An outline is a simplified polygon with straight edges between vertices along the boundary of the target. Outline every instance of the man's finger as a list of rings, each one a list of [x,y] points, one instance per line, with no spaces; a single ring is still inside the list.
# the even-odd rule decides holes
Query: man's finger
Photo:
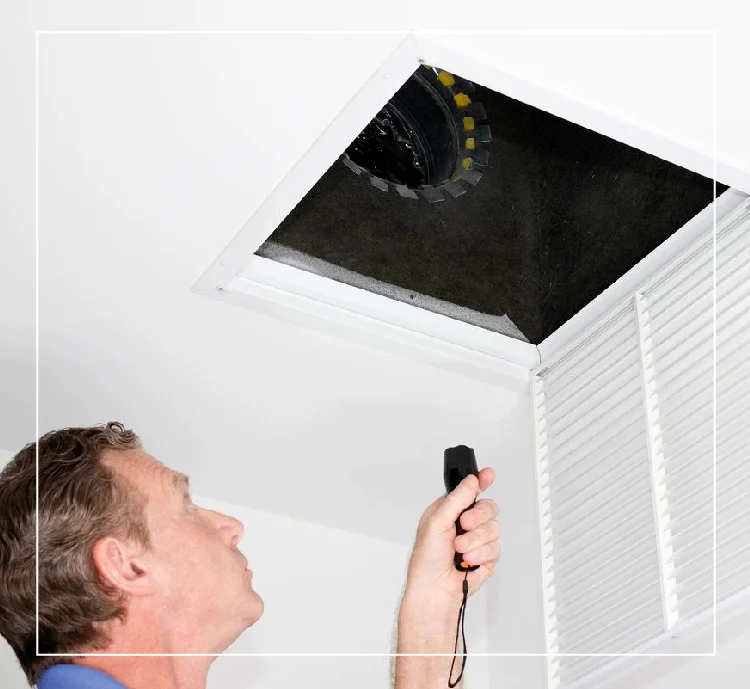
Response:
[[[501,524],[494,520],[485,523],[473,530],[457,537],[454,541],[454,546],[457,552],[464,553],[474,549],[486,543],[498,540],[501,533]]]
[[[463,560],[471,565],[479,565],[493,563],[498,561],[500,556],[501,550],[499,543],[497,541],[493,541],[463,554]]]
[[[475,475],[471,474],[463,479],[454,490],[446,495],[436,512],[434,521],[437,527],[441,529],[447,529],[454,524],[463,510],[472,505],[476,497],[479,487],[479,481]]]
[[[499,513],[499,507],[495,501],[490,499],[477,500],[475,507],[470,510],[462,514],[460,518],[461,526],[467,531],[475,528],[480,525],[497,517]]]
[[[479,477],[472,474],[465,477],[454,490],[445,497],[435,513],[434,522],[439,529],[447,529],[454,524],[464,510],[472,506],[478,494],[493,484],[495,477],[494,470],[488,467],[479,471]]]
[[[486,467],[479,471],[479,477],[480,487],[479,492],[483,492],[490,486],[494,483],[496,477],[494,470],[490,467]]]

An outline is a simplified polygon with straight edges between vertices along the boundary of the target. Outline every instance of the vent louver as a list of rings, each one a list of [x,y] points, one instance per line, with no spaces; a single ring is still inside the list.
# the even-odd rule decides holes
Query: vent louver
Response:
[[[714,403],[713,300],[714,296],[713,237],[707,237],[646,291],[652,326],[666,474],[665,479],[669,500],[680,618],[692,617],[713,606],[714,520]],[[750,224],[743,213],[723,226],[716,234],[716,550],[717,603],[750,584],[750,468],[748,464],[748,414],[743,402],[750,391],[750,372],[746,348],[750,341]]]
[[[713,233],[709,233],[667,266],[615,311],[551,362],[546,363],[532,375],[536,417],[538,473],[543,556],[549,687],[568,687],[585,680],[594,671],[602,672],[615,658],[566,656],[561,654],[617,654],[637,652],[639,648],[681,628],[697,616],[711,610],[714,600],[714,310]],[[750,367],[746,353],[750,340],[750,201],[745,201],[716,228],[716,604],[750,587],[750,465],[746,459],[750,441],[750,417],[743,402],[750,393]]]
[[[537,412],[544,414],[547,440],[545,467],[540,477],[542,489],[548,491],[542,503],[542,524],[546,527],[544,568],[549,580],[546,595],[553,607],[548,624],[549,652],[566,654],[625,653],[663,631],[659,565],[652,506],[652,483],[647,451],[647,430],[643,412],[638,341],[633,305],[629,304],[551,367],[536,374],[535,397]],[[558,657],[550,662],[550,686],[570,684],[608,661],[603,657]]]

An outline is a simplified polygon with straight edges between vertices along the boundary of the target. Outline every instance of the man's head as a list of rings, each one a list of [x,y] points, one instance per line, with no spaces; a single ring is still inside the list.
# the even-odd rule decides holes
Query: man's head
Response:
[[[243,534],[242,523],[228,516],[196,506],[190,499],[186,477],[171,470],[143,450],[139,437],[116,422],[105,426],[66,429],[49,433],[39,439],[39,653],[102,653],[117,645],[116,652],[220,653],[261,616],[264,602],[253,590],[246,560],[236,547]],[[31,443],[18,453],[0,474],[0,631],[17,655],[31,685],[47,666],[72,658],[36,657],[35,518],[36,484],[36,444]],[[157,638],[160,650],[119,647],[136,639]]]

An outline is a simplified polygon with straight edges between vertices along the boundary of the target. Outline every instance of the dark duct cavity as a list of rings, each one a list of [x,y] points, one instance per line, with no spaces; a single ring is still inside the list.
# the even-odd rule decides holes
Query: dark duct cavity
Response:
[[[461,193],[434,187],[445,174],[447,160],[460,161],[468,133],[457,126],[447,129],[444,104],[422,98],[423,107],[405,111],[404,102],[415,101],[419,81],[413,79],[347,148],[346,163],[336,161],[270,237],[278,257],[278,246],[343,269],[341,275],[354,274],[415,294],[460,307],[468,312],[511,321],[507,334],[538,344],[712,201],[712,180],[476,84],[468,108],[480,103],[492,132],[481,145],[487,155],[484,165],[473,166],[482,178],[476,186],[461,176],[445,183],[459,185]],[[409,192],[421,183],[430,185],[426,194]],[[727,188],[717,184],[719,194]]]

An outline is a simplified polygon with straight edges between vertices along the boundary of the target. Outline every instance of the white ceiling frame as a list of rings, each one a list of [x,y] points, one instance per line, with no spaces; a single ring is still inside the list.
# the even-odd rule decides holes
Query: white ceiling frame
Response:
[[[422,63],[436,65],[482,85],[691,169],[697,161],[673,144],[586,105],[455,50],[424,35],[409,34],[361,88],[256,211],[192,287],[194,292],[391,352],[529,395],[530,371],[551,358],[631,290],[634,282],[642,282],[713,223],[713,207],[706,209],[537,347],[537,346],[268,259],[254,254],[380,109]],[[740,202],[745,195],[730,189],[717,202],[717,220]]]

